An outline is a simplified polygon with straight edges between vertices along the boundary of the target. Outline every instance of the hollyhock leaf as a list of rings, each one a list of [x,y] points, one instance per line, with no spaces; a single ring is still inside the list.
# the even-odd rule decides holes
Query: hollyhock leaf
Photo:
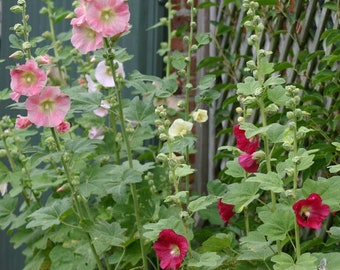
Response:
[[[313,256],[317,258],[317,263],[320,267],[321,263],[322,260],[323,262],[325,258],[326,260],[326,268],[319,269],[322,270],[338,270],[340,263],[340,259],[339,252],[330,252],[328,253],[312,253]]]
[[[263,86],[266,87],[276,85],[280,85],[285,83],[286,81],[282,78],[278,76],[280,75],[275,75],[277,76],[272,76],[267,79],[264,83]]]
[[[185,58],[181,52],[175,51],[173,54],[171,59],[172,59],[171,63],[174,68],[178,70],[183,70],[186,66],[187,65],[185,59]]]
[[[207,74],[209,75],[205,75],[201,78],[197,87],[201,90],[207,90],[212,88],[216,80],[216,76],[215,75]]]
[[[135,121],[137,121],[139,125],[145,126],[146,125],[154,124],[155,117],[154,110],[155,110],[153,105],[144,103],[143,101],[138,98],[140,97],[135,97],[131,101],[130,100],[129,107],[124,109],[124,113],[127,119]]]
[[[284,106],[286,102],[289,98],[287,97],[285,93],[286,93],[285,88],[280,85],[278,85],[276,86],[267,90],[268,95],[268,99],[270,100],[274,103],[279,106]]]
[[[143,179],[142,177],[142,173],[130,168],[127,168],[129,169],[124,170],[122,177],[123,182],[126,184],[138,183],[142,181]]]
[[[244,170],[239,163],[237,158],[235,158],[235,159],[226,163],[227,170],[225,170],[225,174],[229,175],[235,178],[243,178],[245,176],[245,172]]]
[[[69,212],[70,215],[72,211],[72,204],[69,198],[65,198],[62,200],[57,201],[59,200],[54,201],[52,205],[43,207],[34,212],[30,215],[29,216],[30,220],[26,227],[28,228],[41,227],[43,231],[55,225],[59,225],[64,217],[65,215],[69,215],[65,212]]]
[[[248,235],[248,236],[243,237],[240,239],[241,245],[241,252],[240,256],[238,256],[237,260],[263,260],[263,261],[270,257],[274,255],[276,251],[276,246],[272,246],[270,241],[267,240],[265,236],[261,233],[257,231],[251,231]]]
[[[190,202],[188,205],[188,210],[190,210],[192,212],[197,212],[197,211],[205,209],[212,204],[216,202],[216,196],[210,195],[206,196],[202,196],[195,200]]]
[[[0,208],[0,228],[4,230],[5,229],[15,220],[16,216],[14,213],[15,210],[17,205],[18,199],[19,198],[11,197],[10,195],[6,195],[1,199]]]
[[[259,173],[255,173],[255,176],[251,177],[246,180],[246,182],[255,182],[260,184],[259,188],[263,190],[268,190],[272,191],[276,193],[284,192],[283,183],[282,179],[276,173],[272,172],[269,172],[265,174]]]
[[[176,193],[176,194],[168,196],[165,198],[164,202],[173,202],[175,203],[179,202],[179,201],[183,203],[186,202],[187,197],[188,195],[188,191],[180,191]]]
[[[237,94],[240,95],[240,94],[246,96],[252,95],[254,94],[256,89],[259,87],[259,83],[252,77],[246,77],[244,81],[244,83],[238,83],[237,86]]]
[[[204,269],[209,269],[209,267],[215,267],[219,265],[220,265],[220,263],[221,257],[215,252],[206,252],[202,254],[195,253],[197,254],[193,254],[193,258],[188,261],[188,267],[192,267],[199,268],[204,267]]]
[[[207,185],[208,192],[213,195],[218,196],[223,195],[227,190],[227,184],[221,182],[221,181],[217,179],[215,180],[209,181]]]
[[[240,129],[245,130],[245,134],[247,138],[250,138],[255,136],[259,134],[266,133],[271,126],[272,125],[269,125],[265,127],[261,127],[259,128],[254,125],[254,124],[247,122],[242,122],[240,125]]]
[[[278,143],[283,141],[284,131],[285,131],[287,127],[279,124],[277,123],[272,123],[274,124],[270,124],[267,131],[268,140],[274,143]]]
[[[317,261],[316,263],[317,258],[313,256],[309,253],[305,253],[300,256],[295,263],[293,259],[289,254],[285,253],[281,253],[280,255],[276,255],[271,258],[271,260],[276,264],[273,266],[274,270],[304,270],[317,269]]]
[[[180,234],[185,235],[185,229],[181,220],[171,217],[173,218],[165,219],[160,219],[157,223],[153,223],[145,224],[143,227],[145,231],[143,235],[145,235],[143,236],[151,241],[155,241],[158,237],[160,232],[165,229],[168,228],[168,229],[172,229]]]
[[[68,140],[66,141],[65,145],[65,149],[68,151],[79,154],[81,153],[85,153],[87,155],[91,155],[92,151],[93,153],[98,146],[98,145],[102,143],[100,140],[93,140],[86,138],[76,138],[78,139]]]
[[[259,72],[262,74],[271,74],[274,70],[274,63],[269,62],[268,58],[264,58],[266,57],[260,59],[259,69]]]
[[[121,228],[120,224],[116,222],[110,223],[104,221],[100,221],[88,228],[86,228],[92,237],[92,241],[95,247],[97,252],[101,254],[102,253],[112,248],[112,246],[122,246],[127,239],[125,233],[127,229]]]
[[[232,240],[230,234],[221,233],[217,233],[217,234],[212,236],[202,243],[202,247],[203,251],[208,252],[216,252],[220,251],[225,250],[230,247]]]
[[[259,216],[261,220],[265,223],[258,227],[258,231],[267,236],[269,241],[284,240],[292,229],[294,228],[295,221],[295,217],[293,211],[288,207],[282,207],[282,205],[278,205],[276,210],[274,212],[270,211],[263,211],[259,212]]]
[[[326,167],[328,168],[330,173],[338,173],[340,170],[340,164],[336,164],[338,165],[333,165]]]
[[[235,183],[228,185],[228,189],[227,193],[223,196],[222,201],[224,203],[228,204],[232,204],[235,206],[234,211],[236,213],[240,213],[246,207],[254,200],[258,198],[261,195],[257,194],[257,193],[259,189],[259,185],[258,183],[248,182],[245,182],[241,183]]]
[[[205,45],[210,43],[209,42],[211,41],[210,33],[197,33],[195,36],[195,38],[199,46]]]
[[[184,177],[191,174],[195,172],[195,169],[192,169],[190,165],[184,164],[182,164],[176,168],[175,171],[175,175],[178,177]]]
[[[340,227],[337,227],[333,226],[329,229],[328,233],[330,234],[330,237],[336,240],[340,240]]]

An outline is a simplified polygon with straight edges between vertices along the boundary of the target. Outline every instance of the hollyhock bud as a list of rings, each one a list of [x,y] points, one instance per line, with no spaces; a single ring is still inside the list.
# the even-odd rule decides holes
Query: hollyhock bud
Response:
[[[299,226],[314,229],[318,229],[322,226],[322,221],[329,215],[330,211],[330,207],[326,204],[322,204],[322,198],[317,193],[312,193],[305,199],[299,200],[292,206],[296,216],[296,220]]]
[[[56,125],[55,130],[59,133],[67,133],[70,129],[70,123],[65,121],[61,122],[57,127]]]
[[[254,157],[254,153],[250,154],[246,153],[245,154],[241,154],[238,158],[238,161],[241,166],[245,171],[249,173],[253,173],[257,171],[259,167],[258,160],[257,161]]]
[[[25,116],[18,115],[16,120],[15,127],[17,129],[25,129],[31,125],[32,125],[32,122],[27,118],[29,117],[23,117]]]

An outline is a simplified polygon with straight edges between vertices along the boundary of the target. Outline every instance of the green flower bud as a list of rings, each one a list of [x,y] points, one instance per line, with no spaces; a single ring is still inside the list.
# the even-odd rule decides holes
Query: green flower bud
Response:
[[[11,7],[10,10],[12,12],[16,14],[18,14],[22,13],[23,9],[22,7],[18,5],[15,5]]]
[[[24,51],[29,50],[31,47],[31,43],[29,42],[24,42],[22,46]]]
[[[161,25],[165,25],[166,26],[168,22],[168,19],[164,17],[163,16],[160,20]]]
[[[266,112],[269,113],[277,113],[279,109],[279,108],[276,104],[272,103],[273,104],[268,105],[265,109]]]
[[[162,162],[166,162],[168,159],[167,155],[163,153],[159,153],[156,158],[157,161]]]
[[[24,0],[18,0],[17,3],[19,6],[25,6],[26,5],[26,1]]]

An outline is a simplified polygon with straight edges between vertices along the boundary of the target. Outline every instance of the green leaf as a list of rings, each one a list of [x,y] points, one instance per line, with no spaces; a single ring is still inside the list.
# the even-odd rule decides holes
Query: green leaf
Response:
[[[259,73],[266,75],[267,75],[271,74],[274,70],[274,64],[269,62],[269,60],[265,57],[264,57],[260,59],[259,69]]]
[[[258,80],[257,82],[253,77],[246,77],[244,81],[244,83],[238,83],[237,86],[237,94],[246,96],[253,95],[255,91],[259,86]]]
[[[190,210],[192,212],[196,212],[200,210],[206,209],[209,206],[214,203],[216,203],[217,199],[216,196],[210,195],[206,196],[202,196],[195,200],[190,202],[188,205],[188,210]]]
[[[283,141],[284,133],[287,127],[279,124],[277,123],[273,123],[268,126],[267,134],[268,138],[268,140],[274,143],[279,143]]]
[[[205,267],[204,269],[209,269],[209,267],[215,267],[219,265],[220,263],[221,257],[215,252],[208,252],[201,254],[196,254],[198,253],[193,254],[193,258],[192,259],[188,261],[188,267],[192,267],[196,268]]]
[[[207,185],[208,192],[213,195],[217,196],[221,196],[222,195],[226,192],[227,188],[227,184],[221,182],[221,181],[217,179],[215,180],[209,181]]]
[[[77,138],[75,139],[71,139],[66,141],[65,144],[65,149],[70,152],[72,152],[78,154],[83,153],[87,153],[87,155],[89,155],[95,151],[95,150],[98,146],[98,144],[102,144],[102,141],[98,140],[93,140],[86,138]]]
[[[284,88],[280,85],[278,85],[276,86],[267,90],[268,98],[268,99],[274,103],[279,106],[281,106],[285,105],[286,101],[289,99],[287,95],[286,97],[286,92]]]
[[[330,252],[328,253],[313,253],[311,254],[317,258],[317,264],[319,267],[322,263],[322,261],[326,260],[326,268],[319,269],[322,270],[339,270],[340,260],[339,252]]]
[[[304,270],[317,269],[316,257],[313,256],[309,253],[305,253],[301,255],[295,263],[292,257],[286,253],[282,253],[279,255],[273,256],[271,260],[275,262],[274,269],[275,270]]]
[[[171,63],[174,68],[178,70],[183,70],[186,66],[187,65],[185,59],[185,58],[181,52],[175,51],[173,54],[171,60],[172,58]]]
[[[228,204],[232,204],[235,206],[234,210],[236,213],[240,213],[243,209],[249,205],[253,200],[257,199],[260,195],[258,194],[257,193],[259,189],[259,184],[257,183],[247,182],[244,182],[240,183],[235,183],[228,185],[228,192],[223,196],[222,201],[223,202]]]
[[[227,169],[226,171],[225,169],[225,174],[229,175],[235,178],[243,178],[245,176],[245,172],[244,170],[239,163],[237,158],[235,158],[235,159],[231,161],[227,161],[226,165]]]
[[[158,237],[160,232],[165,229],[172,229],[178,234],[185,235],[185,229],[183,225],[183,222],[178,218],[170,217],[172,218],[166,219],[160,219],[157,223],[153,223],[145,224],[143,227],[145,231],[143,236],[151,241],[155,241]]]
[[[197,42],[199,47],[201,47],[201,46],[209,44],[211,40],[210,35],[210,33],[197,33],[195,37],[195,38]]]
[[[216,76],[214,75],[208,74],[206,75],[205,75],[201,78],[197,87],[201,90],[207,90],[212,88],[215,83],[216,79]]]
[[[247,235],[249,236],[242,237],[240,240],[241,245],[240,256],[238,256],[237,260],[265,260],[270,257],[274,254],[276,250],[276,246],[271,246],[271,242],[267,240],[263,234],[257,231],[252,231]]]
[[[259,216],[261,220],[265,223],[258,227],[258,231],[267,236],[269,241],[284,240],[288,236],[290,231],[294,228],[295,222],[295,215],[290,207],[281,205],[277,205],[277,209],[273,212],[269,210],[259,212]]]
[[[276,75],[276,76],[269,77],[264,83],[263,85],[264,87],[280,85],[285,83],[285,79],[284,79],[280,77],[278,76],[280,75]]]
[[[209,252],[216,252],[225,250],[230,247],[232,240],[230,236],[230,235],[223,233],[217,233],[217,234],[212,236],[202,243],[202,247],[204,251]]]
[[[176,168],[175,171],[175,175],[178,177],[184,177],[191,174],[195,172],[195,170],[191,168],[191,166],[186,164],[182,164]]]
[[[7,194],[0,200],[0,228],[4,230],[7,227],[14,221],[16,217],[14,213],[15,210],[17,205],[18,200],[19,199],[15,197],[11,197],[11,196]]]
[[[129,102],[129,106],[128,107],[124,109],[124,113],[127,119],[132,121],[136,121],[138,124],[143,126],[153,124],[155,119],[154,108],[153,104],[147,104],[143,101],[138,98],[140,97],[135,97]]]
[[[338,165],[333,165],[326,167],[328,168],[330,173],[338,173],[340,170],[340,164],[336,164]]]
[[[330,237],[336,240],[340,240],[340,227],[336,227],[334,226],[330,228],[328,232],[330,235]]]
[[[43,207],[34,212],[29,216],[30,220],[26,227],[29,228],[40,227],[41,225],[42,230],[45,230],[55,225],[60,225],[61,221],[68,211],[72,211],[72,204],[68,197],[63,199],[54,201],[52,205],[50,206]]]
[[[92,241],[98,253],[101,254],[109,250],[114,246],[122,246],[127,239],[128,239],[125,235],[126,229],[121,228],[120,224],[116,222],[110,223],[104,221],[100,221],[89,228],[88,227],[88,231],[92,237]]]
[[[282,179],[276,173],[272,172],[269,172],[265,174],[259,173],[255,173],[255,176],[251,177],[246,180],[246,182],[255,182],[260,184],[259,188],[263,190],[273,191],[275,193],[279,193],[284,192],[283,183]]]

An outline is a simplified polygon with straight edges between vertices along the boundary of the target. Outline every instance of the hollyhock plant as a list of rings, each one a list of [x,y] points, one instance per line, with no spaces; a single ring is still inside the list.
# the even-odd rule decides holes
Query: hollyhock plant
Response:
[[[234,133],[236,140],[236,144],[239,149],[249,154],[254,153],[260,146],[259,137],[257,136],[255,136],[251,138],[247,138],[245,135],[245,130],[240,129],[240,125],[235,125],[233,131],[234,129]]]
[[[101,33],[97,32],[90,27],[87,22],[85,18],[85,7],[81,5],[77,8],[75,10],[77,17],[71,20],[71,25],[73,26],[72,33],[71,42],[73,46],[77,49],[83,54],[85,54],[91,51],[94,51],[103,47],[103,37]]]
[[[220,200],[219,198],[218,203],[219,214],[221,218],[225,223],[229,221],[229,219],[235,215],[234,209],[234,205],[230,204],[223,203],[221,198]]]
[[[157,256],[160,260],[160,267],[163,269],[178,269],[181,265],[183,260],[186,255],[188,248],[188,243],[187,239],[183,236],[178,234],[171,229],[165,229],[160,232],[158,239],[154,244],[153,247],[155,251]]]
[[[94,139],[103,140],[104,138],[104,130],[101,128],[96,127],[92,127],[89,131],[88,136],[90,139]]]
[[[10,86],[13,91],[10,96],[14,101],[18,102],[21,95],[30,96],[38,94],[45,85],[47,80],[47,76],[45,72],[39,68],[37,62],[33,60],[28,60],[25,64],[16,66],[16,69],[11,69],[10,71],[11,81]]]
[[[193,120],[199,123],[203,123],[207,121],[208,119],[208,115],[207,110],[199,109],[198,110],[193,112],[192,114]]]
[[[95,77],[98,82],[105,87],[113,87],[116,85],[115,84],[110,68],[106,65],[105,61],[100,61],[102,62],[99,62],[95,70]],[[116,64],[118,68],[116,70],[116,75],[120,75],[119,74],[124,78],[125,78],[125,74],[123,66],[123,64],[116,60],[114,60],[114,64]]]
[[[66,115],[70,108],[70,98],[65,94],[60,91],[59,87],[47,86],[42,90],[40,94],[28,97],[26,101],[26,107],[28,114],[28,119],[33,123],[38,126],[50,127],[54,127],[58,126],[62,122],[63,122]]]
[[[299,226],[314,229],[319,229],[321,226],[323,221],[330,213],[330,208],[327,204],[322,204],[322,198],[317,193],[312,193],[305,199],[299,200],[292,206],[296,216],[296,220]]]
[[[92,112],[95,112],[93,113],[100,117],[104,117],[105,116],[109,113],[110,105],[107,101],[103,100],[102,99],[100,107],[97,109],[96,109]]]
[[[254,153],[251,154],[245,153],[243,154],[242,154],[238,157],[238,161],[241,166],[245,171],[249,173],[253,173],[257,171],[259,167],[259,165],[257,159],[254,158]]]
[[[125,0],[93,0],[88,3],[85,14],[87,22],[92,29],[98,33],[100,33],[105,37],[112,37],[121,34],[129,29],[128,24],[129,26],[130,13],[128,5]]]

